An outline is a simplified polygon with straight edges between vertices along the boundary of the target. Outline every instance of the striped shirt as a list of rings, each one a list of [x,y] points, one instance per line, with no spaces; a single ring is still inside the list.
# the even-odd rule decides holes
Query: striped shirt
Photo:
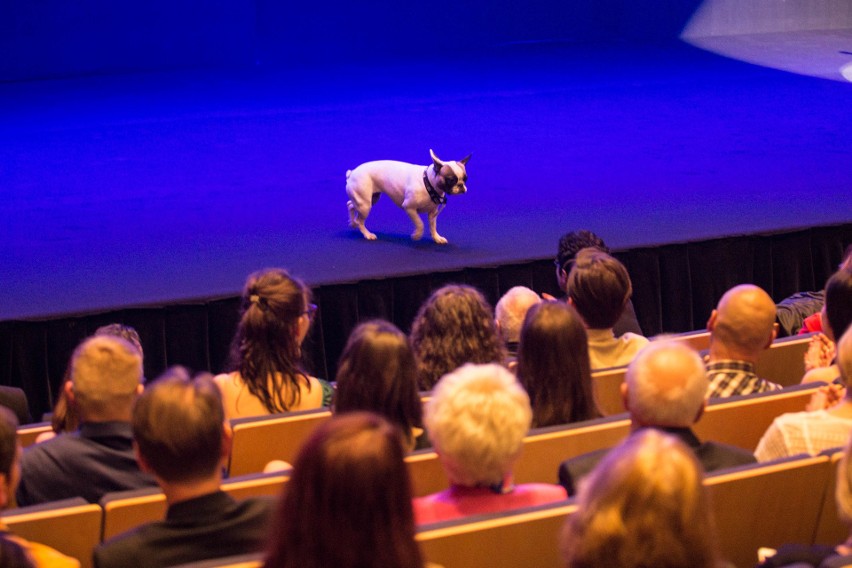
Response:
[[[753,364],[745,361],[727,360],[719,360],[706,365],[709,382],[707,398],[719,398],[771,391],[782,389],[781,385],[762,379],[755,374]]]

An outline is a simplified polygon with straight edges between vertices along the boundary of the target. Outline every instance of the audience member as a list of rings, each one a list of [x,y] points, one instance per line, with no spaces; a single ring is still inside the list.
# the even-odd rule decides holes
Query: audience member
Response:
[[[75,559],[65,556],[53,549],[41,544],[29,542],[12,534],[0,518],[0,557],[3,561],[2,565],[17,566],[34,566],[38,568],[56,568],[79,567],[80,563]],[[14,414],[6,408],[0,407],[0,509],[5,509],[11,506],[21,473],[20,468],[21,450],[17,435],[18,422]]]
[[[700,419],[706,404],[705,395],[708,382],[701,359],[693,349],[681,343],[673,341],[657,341],[646,347],[628,367],[622,390],[625,405],[631,418],[631,429],[633,433],[650,428],[660,430],[681,440],[695,455],[707,472],[756,462],[754,456],[745,450],[728,445],[712,442],[701,442],[690,427]],[[566,460],[559,467],[559,481],[570,495],[575,493],[578,481],[592,470],[610,451],[605,449],[592,452]]]
[[[617,338],[612,328],[621,316],[632,293],[632,285],[626,269],[618,260],[599,250],[592,248],[586,248],[578,252],[567,279],[568,301],[582,317],[587,330],[591,368],[597,369],[627,365],[649,341],[645,338],[630,331]]]
[[[428,439],[422,428],[422,404],[418,392],[416,363],[406,336],[393,324],[379,319],[358,325],[352,332],[339,361],[336,379],[336,393],[334,399],[334,413],[341,414],[354,411],[367,411],[376,413],[401,429],[408,450],[428,447]]]
[[[595,568],[605,566],[624,568],[715,568],[719,566],[715,538],[715,525],[702,479],[704,474],[692,453],[678,438],[653,430],[645,430],[630,437],[607,455],[581,486],[575,513],[568,516],[562,533],[561,548],[566,568]]]
[[[320,426],[303,446],[296,460],[292,478],[287,486],[277,512],[264,568],[420,568],[425,565],[415,537],[408,471],[403,459],[405,454],[399,430],[379,416],[367,413],[353,413],[336,417]]]
[[[36,442],[42,442],[52,438],[57,434],[64,432],[74,432],[79,426],[79,418],[69,405],[65,392],[65,385],[70,379],[70,362],[68,363],[58,395],[57,400],[50,418],[52,431],[40,434],[37,438]],[[116,323],[98,327],[93,336],[108,336],[119,337],[127,341],[136,348],[143,360],[144,368],[144,355],[139,335],[133,327]]]
[[[230,360],[232,372],[216,376],[215,380],[222,392],[226,417],[233,418],[319,408],[331,404],[332,388],[329,383],[310,376],[301,367],[301,345],[309,330],[316,306],[310,303],[310,290],[300,281],[281,269],[266,269],[249,275],[243,292],[240,322],[231,347]]]
[[[756,376],[754,367],[761,353],[770,347],[776,336],[775,323],[775,304],[766,292],[757,286],[746,284],[729,289],[722,297],[708,320],[707,328],[710,332],[710,342],[707,371],[710,382],[707,393],[708,398],[737,396],[780,389],[782,386]]]
[[[527,311],[533,306],[541,302],[541,298],[535,291],[523,286],[515,286],[507,291],[500,299],[495,306],[495,317],[498,330],[508,352],[508,359],[510,363],[516,359],[521,329]]]
[[[817,292],[805,292],[800,294],[807,295],[811,295],[815,300],[811,305],[817,305],[817,308],[809,315],[802,320],[802,326],[798,334],[804,334],[814,332],[823,332],[822,315],[822,309],[825,299],[825,289]],[[841,263],[838,266],[839,271],[845,268],[852,268],[852,243],[846,247]],[[837,334],[842,336],[842,333]]]
[[[0,385],[0,405],[12,411],[16,416],[20,424],[27,424],[32,422],[32,417],[30,412],[26,394],[21,388],[9,386]]]
[[[436,522],[474,514],[500,511],[558,501],[566,498],[565,491],[558,486],[538,483],[517,485],[513,484],[512,469],[521,452],[523,439],[530,427],[531,411],[527,394],[509,371],[496,364],[478,365],[468,364],[443,377],[436,386],[432,398],[426,405],[425,423],[436,452],[450,484],[449,489],[413,500],[417,524]]]
[[[824,450],[844,445],[852,432],[852,389],[848,388],[852,374],[852,327],[843,336],[838,344],[838,364],[841,378],[847,386],[844,397],[836,405],[827,409],[783,414],[776,417],[759,442],[755,452],[757,459],[762,462],[804,453],[815,455]]]
[[[828,279],[825,289],[825,302],[822,309],[822,324],[824,335],[820,335],[812,339],[809,354],[813,356],[812,349],[816,348],[823,353],[822,362],[808,365],[809,361],[806,356],[806,366],[812,367],[806,374],[802,382],[808,382],[821,381],[829,383],[835,380],[840,372],[837,364],[833,360],[836,354],[835,341],[849,329],[852,322],[852,262],[849,265],[841,268]]]
[[[601,416],[594,399],[591,376],[586,331],[581,318],[571,306],[565,303],[548,301],[534,306],[529,310],[523,323],[516,375],[529,396],[532,409],[532,427],[541,427],[587,420]]]
[[[852,531],[846,541],[835,546],[819,545],[786,544],[778,548],[776,554],[767,559],[758,568],[807,568],[836,567],[852,565]],[[845,445],[843,456],[838,464],[835,489],[835,501],[837,513],[840,520],[852,529],[852,438]]]
[[[557,255],[554,261],[558,285],[568,299],[568,276],[573,265],[577,253],[584,248],[593,248],[610,255],[611,251],[600,237],[594,233],[586,230],[565,233],[560,239],[558,247]],[[642,336],[642,331],[639,325],[632,302],[628,300],[620,317],[613,327],[614,334],[619,337],[629,332]]]
[[[466,363],[503,363],[507,354],[497,331],[493,311],[481,293],[473,287],[465,285],[447,285],[435,291],[421,307],[413,322],[410,340],[418,363],[420,389],[431,390],[440,377]]]
[[[74,432],[61,434],[50,440],[28,447],[22,458],[22,479],[17,491],[17,503],[22,506],[80,496],[94,504],[107,492],[141,488],[155,485],[154,478],[139,469],[132,450],[131,412],[134,401],[142,391],[142,361],[138,350],[124,339],[106,336],[96,336],[86,340],[75,350],[71,363],[71,381],[66,383],[65,392],[69,403],[79,416],[80,428]]]
[[[140,467],[154,476],[164,493],[168,506],[165,520],[148,524],[110,539],[95,550],[94,563],[97,568],[117,568],[173,566],[186,563],[260,551],[264,547],[271,502],[255,498],[239,502],[220,489],[223,468],[227,462],[231,446],[231,429],[225,418],[220,391],[208,374],[192,380],[183,368],[172,368],[140,396],[134,407],[132,423]]]

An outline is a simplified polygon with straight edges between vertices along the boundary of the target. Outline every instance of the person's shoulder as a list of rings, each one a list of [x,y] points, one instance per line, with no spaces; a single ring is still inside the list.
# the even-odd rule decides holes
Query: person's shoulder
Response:
[[[699,460],[707,471],[743,465],[748,465],[756,463],[757,461],[753,453],[745,449],[727,444],[711,441],[707,441],[702,443],[697,452]]]
[[[603,459],[608,452],[610,448],[593,451],[570,458],[565,460],[560,463],[558,471],[558,477],[560,485],[564,488],[568,495],[575,495],[579,481],[593,470],[596,465]]]
[[[145,548],[145,544],[149,538],[149,534],[161,523],[148,523],[115,536],[97,546],[93,552],[94,567],[99,568],[124,567],[129,565],[132,558],[138,558]]]

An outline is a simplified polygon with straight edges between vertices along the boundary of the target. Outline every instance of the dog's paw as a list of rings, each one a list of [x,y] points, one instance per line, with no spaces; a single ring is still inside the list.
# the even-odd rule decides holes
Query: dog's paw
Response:
[[[423,232],[421,229],[420,231],[416,231],[411,234],[411,239],[415,241],[419,241],[422,237],[423,236]]]
[[[365,239],[372,241],[376,240],[377,238],[376,234],[370,232],[363,233]]]
[[[448,243],[447,239],[442,236],[438,235],[434,235],[433,239],[435,243],[443,245]]]

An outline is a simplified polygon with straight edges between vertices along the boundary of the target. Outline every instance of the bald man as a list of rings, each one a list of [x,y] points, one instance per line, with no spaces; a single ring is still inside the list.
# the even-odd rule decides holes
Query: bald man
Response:
[[[510,360],[514,360],[517,354],[521,329],[527,312],[532,306],[541,302],[541,298],[535,291],[523,286],[516,286],[507,291],[500,299],[495,306],[495,320],[500,334],[506,345]]]
[[[735,286],[723,295],[708,321],[707,328],[711,332],[707,374],[710,382],[707,393],[708,398],[728,397],[770,391],[780,389],[781,385],[762,379],[755,374],[755,365],[762,352],[770,347],[777,334],[775,326],[776,305],[765,291],[753,284]]]
[[[702,417],[706,402],[705,396],[708,382],[703,362],[695,351],[682,343],[671,341],[656,341],[645,347],[629,365],[621,390],[624,404],[631,418],[631,433],[647,428],[654,428],[676,437],[686,444],[695,454],[705,471],[709,471],[755,463],[755,457],[748,451],[724,444],[700,441],[690,427]],[[578,481],[592,470],[609,450],[599,450],[563,461],[559,468],[559,481],[570,495],[575,495]]]

